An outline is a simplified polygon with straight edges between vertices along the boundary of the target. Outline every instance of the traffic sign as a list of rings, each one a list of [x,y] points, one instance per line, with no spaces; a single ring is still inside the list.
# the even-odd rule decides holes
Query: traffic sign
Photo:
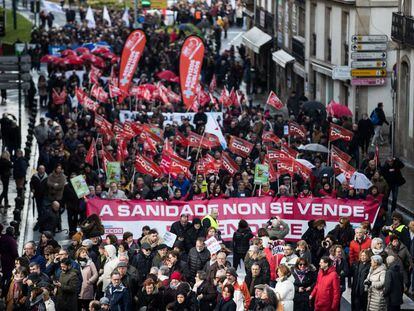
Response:
[[[387,48],[387,44],[385,43],[354,43],[356,44],[352,44],[351,49],[353,51],[385,51]]]
[[[381,86],[385,84],[386,83],[386,79],[384,78],[353,78],[351,81],[351,85],[358,86]]]
[[[334,66],[332,72],[332,78],[335,80],[346,80],[351,78],[351,68],[348,66]]]
[[[359,43],[364,42],[368,43],[372,43],[387,42],[388,40],[388,39],[387,35],[353,35],[352,38],[352,42]]]
[[[351,72],[351,76],[354,77],[385,77],[387,73],[385,69],[377,69],[379,70],[373,69],[352,69]]]
[[[384,68],[387,66],[387,62],[382,60],[375,61],[375,60],[373,61],[352,61],[351,63],[351,67],[354,68]]]
[[[363,60],[376,59],[374,60],[380,59],[382,60],[387,58],[387,53],[385,52],[351,52],[351,59],[356,60]]]

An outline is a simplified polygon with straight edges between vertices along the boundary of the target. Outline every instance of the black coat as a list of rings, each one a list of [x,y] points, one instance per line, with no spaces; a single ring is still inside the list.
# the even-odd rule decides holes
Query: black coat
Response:
[[[292,275],[294,278],[295,295],[294,298],[294,309],[296,310],[305,311],[310,310],[309,300],[309,296],[315,285],[317,277],[316,271],[308,270],[302,278],[300,278],[299,273],[293,268]],[[311,291],[307,291],[299,292],[300,286],[305,288],[312,287]]]
[[[190,249],[195,246],[197,238],[205,236],[203,228],[201,227],[197,230],[193,225],[191,228],[187,230],[185,236],[184,240],[185,248],[186,252],[189,252]]]
[[[139,284],[141,284],[146,278],[152,266],[152,261],[153,257],[152,253],[150,256],[145,256],[141,251],[136,255],[135,255],[132,261],[132,265],[137,269],[137,276]]]
[[[3,178],[9,178],[11,175],[11,170],[13,166],[12,162],[4,158],[0,158],[0,176]]]
[[[351,269],[352,281],[351,296],[352,310],[359,311],[366,310],[367,302],[367,293],[364,289],[364,282],[368,275],[370,268],[370,262],[364,263],[357,261],[352,265]]]
[[[147,293],[145,289],[146,288],[143,288],[140,295],[139,296],[137,305],[138,309],[142,308],[143,307],[147,307],[146,311],[157,311],[162,309],[162,297],[159,293],[157,288],[155,288],[153,294],[149,295]]]
[[[396,185],[397,186],[401,186],[406,182],[403,176],[402,177],[401,169],[404,168],[404,164],[397,158],[396,158],[391,166],[387,161],[382,168],[382,174],[390,187],[391,188]]]
[[[212,284],[206,280],[204,280],[197,288],[196,296],[198,297],[200,294],[204,295],[202,299],[198,301],[199,305],[200,311],[208,311],[213,310],[216,304],[217,294],[216,290]]]
[[[254,297],[255,295],[255,286],[261,284],[267,284],[268,280],[261,272],[258,277],[253,278],[253,276],[251,274],[247,275],[245,279],[245,282],[249,290],[251,296]]]
[[[15,159],[13,165],[13,178],[15,179],[20,178],[24,178],[26,175],[26,171],[29,165],[28,164],[27,160],[23,157],[19,157]]]
[[[200,252],[197,251],[196,247],[193,247],[190,251],[188,255],[188,261],[187,261],[190,272],[190,281],[192,281],[196,275],[197,271],[202,270],[205,265],[210,258],[210,253],[207,248],[205,248]]]
[[[233,252],[239,254],[245,255],[250,247],[250,242],[249,244],[250,239],[254,236],[250,228],[245,228],[247,229],[238,229],[234,232],[233,237]]]
[[[192,226],[191,222],[188,222],[186,226],[183,226],[180,221],[177,221],[173,223],[169,231],[177,235],[177,238],[183,238],[185,239],[187,235],[186,234],[186,233]]]
[[[39,231],[41,232],[46,231],[50,231],[53,235],[58,227],[60,220],[60,216],[59,211],[55,211],[50,208],[39,218]]]
[[[344,247],[349,247],[350,243],[354,238],[354,231],[351,225],[344,228],[341,228],[338,224],[334,229],[329,232],[328,234],[333,236],[338,243]]]
[[[400,306],[403,302],[404,284],[404,280],[402,272],[400,271],[400,267],[398,263],[394,262],[388,269],[386,273],[385,279],[384,290],[384,296],[386,300],[388,306]]]
[[[79,212],[80,202],[73,187],[71,183],[67,183],[64,188],[63,195],[63,202],[67,210],[68,210],[74,213]]]
[[[223,297],[222,299],[221,297],[220,299],[214,310],[217,311],[235,311],[237,310],[237,306],[233,299],[227,300],[229,301],[224,301]]]
[[[320,257],[318,256],[318,252],[322,242],[324,238],[324,230],[318,230],[317,228],[313,227],[313,222],[312,220],[308,222],[309,226],[309,227],[306,232],[302,235],[302,239],[306,241],[308,243],[312,256],[312,263],[316,266],[318,266]]]
[[[47,176],[46,172],[43,176],[41,176],[37,173],[31,177],[30,183],[30,187],[33,192],[35,198],[43,198],[47,193],[48,186],[47,185]]]

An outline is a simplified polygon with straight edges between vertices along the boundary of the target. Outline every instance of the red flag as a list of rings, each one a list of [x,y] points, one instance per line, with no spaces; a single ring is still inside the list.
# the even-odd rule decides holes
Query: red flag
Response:
[[[102,160],[103,164],[103,168],[106,173],[107,170],[107,163],[110,162],[115,162],[115,160],[111,153],[106,150],[103,151]]]
[[[90,147],[85,158],[85,162],[93,166],[93,160],[96,155],[96,143],[94,137],[91,143]]]
[[[269,149],[266,155],[267,158],[270,162],[275,163],[280,160],[289,159],[293,159],[293,157],[289,154],[281,150],[271,149]]]
[[[77,88],[75,93],[78,100],[81,105],[86,109],[94,112],[98,109],[99,105],[98,103],[89,98],[89,97],[82,89],[78,88]]]
[[[265,158],[264,164],[268,165],[269,169],[269,180],[270,182],[274,182],[277,181],[278,175],[276,170],[272,162],[269,161]]]
[[[112,127],[113,132],[117,135],[120,135],[123,130],[123,126],[119,120],[117,119],[115,119],[113,123],[113,129]]]
[[[204,44],[201,38],[192,35],[186,38],[184,42],[181,50],[179,71],[181,91],[184,106],[188,109],[192,108],[195,100],[197,96],[196,92],[196,88],[199,82],[200,74],[203,62],[204,54]]]
[[[303,140],[304,139],[306,138],[306,130],[303,126],[298,124],[298,123],[291,121],[290,120],[288,125],[289,129],[289,136],[294,137],[300,136]]]
[[[91,96],[92,96],[97,100],[104,103],[107,103],[109,98],[108,93],[104,91],[104,89],[96,84],[94,84],[91,89]]]
[[[237,106],[239,105],[239,101],[238,101],[239,99],[234,89],[234,87],[233,87],[230,92],[229,99],[230,97],[231,104]]]
[[[293,158],[297,158],[297,157],[299,154],[299,152],[295,150],[292,148],[291,148],[285,144],[282,144],[281,149],[283,151],[288,154]]]
[[[139,99],[147,101],[149,101],[152,99],[152,95],[150,90],[145,86],[143,85],[139,85],[141,86],[135,86],[130,89],[130,93],[128,93],[132,96],[136,96]]]
[[[161,168],[157,165],[150,159],[146,157],[143,155],[137,153],[135,159],[135,165],[136,171],[140,173],[149,175],[156,178],[160,176],[162,173]]]
[[[348,162],[353,158],[350,155],[341,150],[337,147],[333,145],[331,147],[331,157],[334,158],[338,157],[342,159],[346,162]]]
[[[91,64],[91,68],[89,74],[89,83],[94,84],[98,84],[99,82],[99,78],[100,78],[102,74],[101,70],[92,65]]]
[[[53,89],[52,91],[52,95],[53,103],[56,105],[61,105],[65,104],[67,98],[67,94],[65,90],[63,90],[59,93],[55,90],[57,89]]]
[[[279,175],[290,174],[288,175],[293,176],[295,172],[295,160],[291,158],[283,159],[282,158],[277,161],[277,171]]]
[[[122,162],[127,158],[129,154],[127,150],[127,145],[126,140],[121,137],[118,140],[117,138],[118,143],[117,150],[117,161]]]
[[[201,148],[206,149],[208,149],[212,147],[209,141],[209,140],[202,136],[191,131],[187,137],[187,139],[189,143],[188,145],[191,147]]]
[[[300,162],[299,162],[295,160],[294,166],[294,170],[302,176],[305,181],[309,180],[310,181],[312,177],[312,170],[308,167]]]
[[[158,86],[158,92],[159,98],[165,105],[170,104],[169,99],[167,95],[168,90],[167,89],[165,86],[159,83]]]
[[[230,136],[229,150],[233,153],[243,157],[247,157],[252,151],[254,147],[255,146],[251,143],[243,139],[239,138],[235,136]]]
[[[121,88],[120,90],[117,86],[110,84],[109,85],[109,94],[111,98],[120,97],[122,94]]]
[[[217,83],[215,74],[214,74],[210,83],[209,88],[209,92],[212,93],[214,92],[217,87]]]
[[[176,143],[181,145],[181,146],[185,147],[189,146],[189,144],[188,140],[182,133],[177,130],[175,134],[175,141]]]
[[[262,135],[262,142],[265,143],[272,142],[276,144],[278,144],[282,142],[280,138],[275,134],[272,132],[268,131],[266,132],[264,131]]]
[[[184,173],[187,177],[191,176],[190,170],[191,162],[184,159],[183,159],[177,155],[173,154],[169,152],[163,152],[162,155],[162,159],[161,166],[166,174],[171,174],[169,173],[176,175],[180,173]]]
[[[209,144],[211,147],[212,148],[220,147],[221,145],[221,144],[217,136],[213,134],[209,133],[204,133],[205,139],[208,140]]]
[[[219,98],[219,102],[226,107],[228,107],[232,105],[232,101],[229,94],[228,90],[224,87]]]
[[[269,95],[266,103],[271,106],[278,110],[282,109],[284,106],[284,105],[281,101],[273,91],[271,91]]]
[[[356,169],[347,162],[344,161],[344,160],[337,157],[336,157],[332,159],[332,163],[336,174],[343,173],[348,180],[351,178],[354,173],[355,173]]]
[[[76,96],[80,104],[81,102],[81,105],[84,99],[87,95],[85,91],[80,88],[76,88],[75,93]]]
[[[98,114],[95,114],[95,126],[99,132],[103,133],[103,134],[108,136],[111,137],[113,136],[112,127],[111,123],[105,119],[105,118]]]
[[[353,134],[354,136],[353,132],[342,127],[333,123],[331,123],[329,129],[329,141],[342,140],[344,140],[348,142],[352,140]]]
[[[128,37],[123,48],[120,62],[119,79],[119,83],[118,88],[123,92],[119,98],[120,103],[124,98],[125,94],[128,92],[130,84],[135,73],[140,59],[143,53],[145,47],[146,41],[145,33],[141,30],[134,30]]]
[[[210,97],[209,93],[206,92],[200,85],[199,90],[197,92],[197,100],[200,106],[202,106],[202,107],[210,102]]]
[[[237,164],[230,156],[227,152],[222,152],[222,168],[227,171],[233,176],[235,173],[239,171],[239,167]]]

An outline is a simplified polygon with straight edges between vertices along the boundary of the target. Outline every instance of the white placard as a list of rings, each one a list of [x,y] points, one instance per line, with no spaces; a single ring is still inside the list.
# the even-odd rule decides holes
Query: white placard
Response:
[[[221,250],[221,246],[218,240],[213,236],[214,237],[212,237],[205,241],[205,244],[207,248],[210,252],[210,254],[216,253],[220,251]]]
[[[164,244],[168,246],[169,248],[173,248],[175,242],[177,237],[175,234],[168,231],[164,234],[163,238]]]

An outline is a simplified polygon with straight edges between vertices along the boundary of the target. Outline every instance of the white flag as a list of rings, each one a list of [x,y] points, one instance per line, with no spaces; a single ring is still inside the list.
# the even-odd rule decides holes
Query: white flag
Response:
[[[96,26],[94,15],[92,10],[90,6],[89,6],[87,11],[86,16],[85,18],[88,23],[87,26],[89,28],[95,28]]]
[[[122,19],[124,22],[126,26],[126,27],[130,27],[129,16],[129,12],[128,8],[125,8],[125,10],[123,14]]]
[[[107,21],[110,28],[112,26],[110,16],[108,10],[106,6],[104,6],[103,13],[103,20]]]
[[[227,144],[225,138],[217,121],[212,115],[208,115],[208,118],[207,123],[205,128],[205,132],[208,133],[215,135],[219,140],[223,149],[227,149]]]

